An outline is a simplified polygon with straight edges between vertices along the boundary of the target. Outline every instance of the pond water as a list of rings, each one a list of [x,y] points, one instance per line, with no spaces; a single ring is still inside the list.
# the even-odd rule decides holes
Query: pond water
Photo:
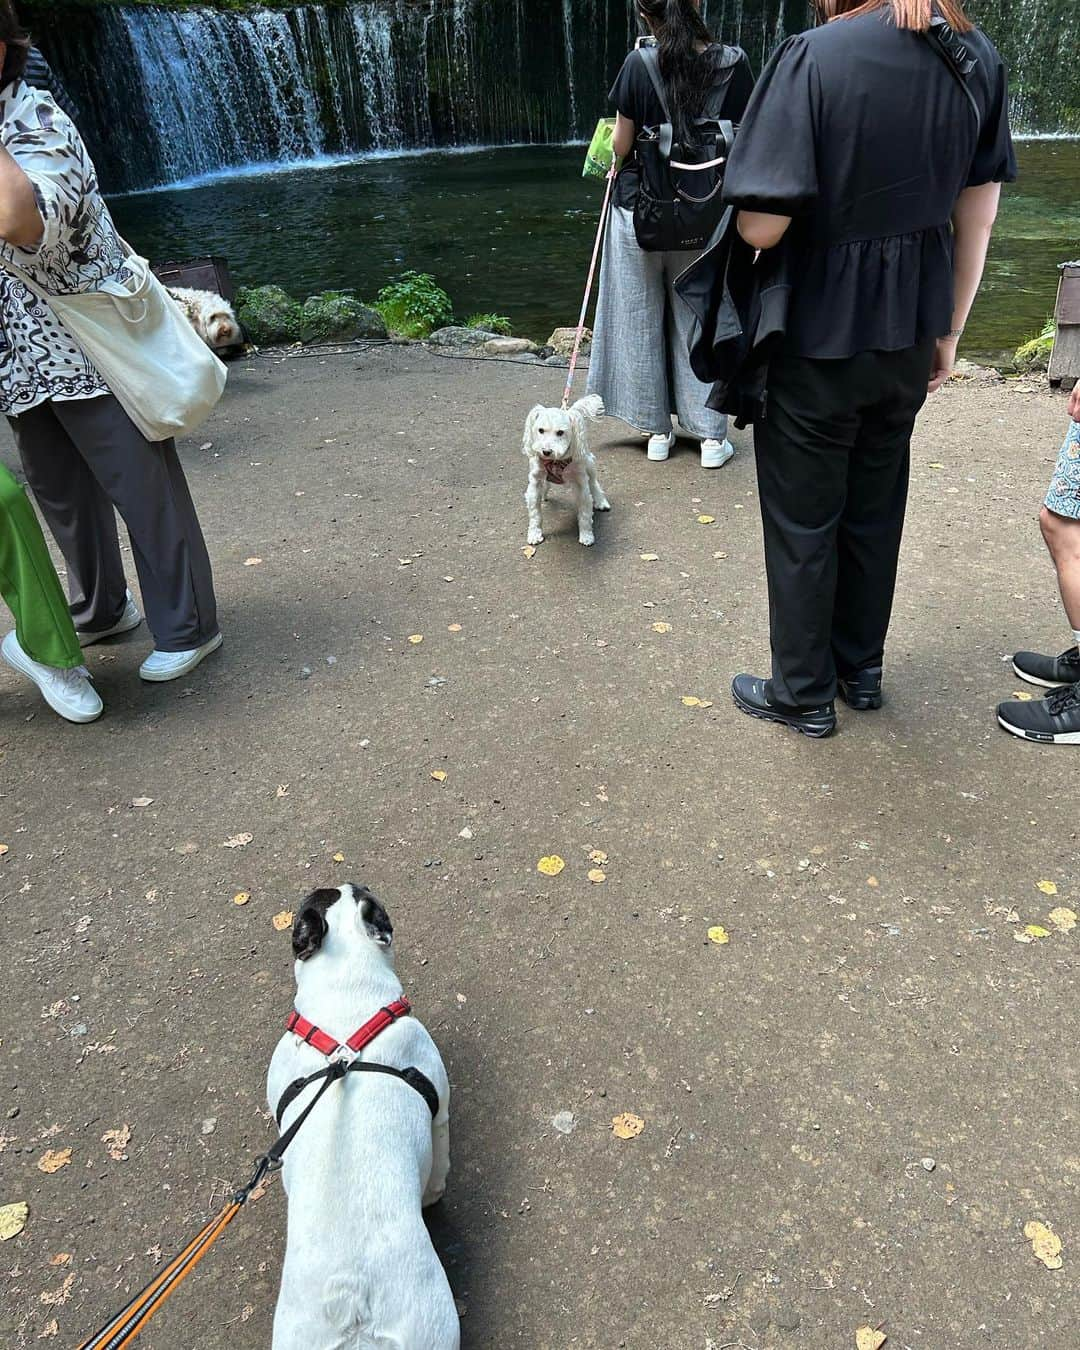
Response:
[[[520,147],[453,153],[431,151],[219,178],[192,186],[118,197],[111,204],[121,229],[138,249],[161,261],[212,252],[226,256],[237,284],[277,283],[300,298],[322,289],[350,289],[370,300],[387,280],[406,268],[432,272],[452,297],[459,316],[490,311],[509,316],[516,331],[542,341],[554,327],[576,323],[603,185],[580,179],[581,147]],[[996,360],[1041,327],[1054,305],[1058,263],[1080,256],[1080,141],[1049,139],[1020,143],[1021,179],[1007,190],[982,293],[964,343],[968,356]]]

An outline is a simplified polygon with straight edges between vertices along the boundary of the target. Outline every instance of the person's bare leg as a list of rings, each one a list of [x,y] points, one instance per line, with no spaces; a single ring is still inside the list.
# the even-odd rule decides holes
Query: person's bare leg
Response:
[[[1070,626],[1076,632],[1080,632],[1080,521],[1059,515],[1044,506],[1040,512],[1040,525],[1043,536],[1056,568],[1060,593]]]

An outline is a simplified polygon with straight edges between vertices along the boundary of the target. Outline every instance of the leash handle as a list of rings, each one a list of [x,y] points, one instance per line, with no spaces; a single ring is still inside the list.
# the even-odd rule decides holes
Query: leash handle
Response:
[[[565,388],[561,406],[564,411],[568,408],[581,347],[588,308],[592,292],[615,180],[617,171],[614,158],[607,179],[607,185],[589,271]]]

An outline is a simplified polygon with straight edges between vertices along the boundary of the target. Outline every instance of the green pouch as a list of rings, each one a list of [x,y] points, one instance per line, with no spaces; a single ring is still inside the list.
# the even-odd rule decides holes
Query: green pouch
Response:
[[[615,159],[613,141],[616,119],[612,118],[601,118],[598,123],[587,152],[582,177],[606,180]]]

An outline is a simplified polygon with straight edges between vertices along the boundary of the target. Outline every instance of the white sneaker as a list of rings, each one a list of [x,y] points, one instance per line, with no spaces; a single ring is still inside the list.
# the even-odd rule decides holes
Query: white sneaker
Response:
[[[141,666],[139,672],[141,679],[150,682],[167,682],[181,677],[193,670],[208,656],[220,648],[224,639],[219,632],[215,637],[196,649],[176,652],[162,652],[154,650]]]
[[[647,448],[647,460],[658,462],[667,460],[676,438],[674,431],[667,434],[660,433],[650,436]]]
[[[89,673],[84,667],[68,668],[56,668],[35,661],[22,649],[15,632],[11,630],[0,644],[0,656],[7,665],[36,684],[45,700],[54,711],[70,722],[84,724],[96,720],[103,712],[103,703],[90,681]]]
[[[701,466],[706,469],[712,469],[721,467],[731,460],[735,452],[734,448],[728,440],[721,442],[714,439],[704,439],[701,445]]]
[[[127,590],[125,606],[121,617],[116,624],[109,628],[95,631],[77,630],[80,645],[84,648],[108,638],[128,632],[139,626],[142,620],[142,616],[132,597],[131,592]]]

